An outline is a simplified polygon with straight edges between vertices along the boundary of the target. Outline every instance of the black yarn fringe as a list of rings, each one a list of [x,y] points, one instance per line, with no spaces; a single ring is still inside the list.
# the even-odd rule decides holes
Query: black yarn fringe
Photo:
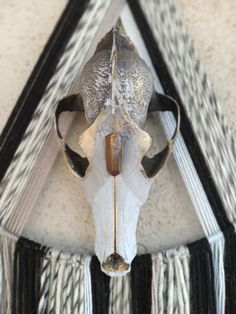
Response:
[[[16,244],[15,252],[14,257],[13,292],[12,313],[15,314],[32,314],[37,313],[37,311],[39,300],[40,278],[40,272],[42,263],[42,259],[45,253],[46,247],[24,238],[19,238]]]
[[[190,308],[191,314],[215,314],[216,312],[215,292],[214,285],[214,273],[213,266],[211,249],[208,242],[205,238],[188,245],[190,253]]]
[[[132,314],[147,314],[151,313],[152,299],[151,289],[152,281],[152,260],[150,254],[140,256],[136,256],[132,263],[131,270],[131,279],[132,301]]]
[[[224,231],[225,241],[225,254],[224,258],[225,274],[226,296],[225,314],[232,314],[236,313],[236,235],[235,231],[233,227],[229,228],[228,228]]]
[[[91,275],[92,289],[93,314],[108,314],[109,302],[109,289],[110,277],[104,274],[101,270],[100,262],[96,256],[93,256],[91,261],[90,268]]]

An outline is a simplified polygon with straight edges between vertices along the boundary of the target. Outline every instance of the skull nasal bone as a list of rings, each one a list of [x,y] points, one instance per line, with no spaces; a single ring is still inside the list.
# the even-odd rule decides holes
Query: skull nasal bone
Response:
[[[126,264],[125,262],[122,256],[121,257],[118,253],[114,253],[110,255],[109,255],[106,260],[102,263],[102,268],[107,272],[123,272],[128,270],[130,266],[127,262]]]

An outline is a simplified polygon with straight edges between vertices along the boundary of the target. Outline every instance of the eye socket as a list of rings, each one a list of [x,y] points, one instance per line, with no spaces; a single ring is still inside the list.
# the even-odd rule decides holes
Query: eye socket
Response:
[[[84,111],[82,98],[81,98],[80,94],[74,94],[76,95],[71,95],[66,97],[59,101],[59,102],[55,111],[54,119],[54,123],[56,131],[57,136],[60,141],[62,150],[67,164],[74,174],[81,177],[84,177],[86,173],[89,163],[88,159],[85,157],[83,157],[78,153],[71,149],[69,145],[65,143],[65,141],[60,131],[59,124],[59,120],[60,116],[62,113],[67,111],[72,112],[77,111],[75,112],[80,112]]]
[[[172,112],[175,118],[176,122],[176,127],[172,137],[168,140],[166,145],[164,149],[156,154],[152,157],[144,156],[141,162],[143,168],[148,178],[152,178],[156,176],[165,165],[171,153],[176,139],[179,131],[180,121],[180,110],[177,102],[172,98],[168,96],[157,93],[154,93],[151,101],[149,107],[149,112],[160,111],[165,112],[163,111],[168,111]]]

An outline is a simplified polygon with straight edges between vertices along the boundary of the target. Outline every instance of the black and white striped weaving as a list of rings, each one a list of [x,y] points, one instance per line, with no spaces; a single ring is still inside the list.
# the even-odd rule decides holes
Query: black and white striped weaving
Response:
[[[15,122],[10,118],[1,138],[0,172],[1,176],[0,212],[1,240],[0,279],[1,313],[89,313],[171,313],[232,314],[236,313],[236,238],[235,234],[236,190],[234,177],[236,172],[236,147],[213,92],[196,56],[191,42],[174,7],[169,1],[163,0],[140,1],[128,0],[129,6],[124,14],[135,21],[143,39],[145,61],[152,67],[156,89],[177,99],[181,108],[181,133],[174,149],[174,156],[192,200],[206,237],[188,245],[149,255],[137,256],[133,262],[131,273],[124,277],[111,279],[101,272],[97,257],[65,253],[19,237],[32,207],[34,197],[28,193],[36,173],[38,173],[37,162],[47,155],[47,146],[55,141],[52,126],[52,116],[57,100],[69,92],[96,35],[98,29],[112,4],[112,1],[84,1],[72,0],[68,4],[35,69],[16,107],[18,117]],[[173,121],[171,114],[161,114],[160,119],[167,135],[171,132]],[[19,128],[19,120],[25,115],[25,123]],[[34,107],[29,105],[34,99]],[[9,149],[8,159],[5,153]]]

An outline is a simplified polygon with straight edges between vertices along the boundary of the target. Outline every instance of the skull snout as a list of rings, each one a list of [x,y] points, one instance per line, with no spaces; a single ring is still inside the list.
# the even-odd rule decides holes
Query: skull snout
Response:
[[[108,256],[104,262],[102,262],[102,269],[103,271],[111,276],[122,276],[126,274],[126,273],[130,271],[130,264],[126,263],[123,258],[122,256],[115,252]]]

